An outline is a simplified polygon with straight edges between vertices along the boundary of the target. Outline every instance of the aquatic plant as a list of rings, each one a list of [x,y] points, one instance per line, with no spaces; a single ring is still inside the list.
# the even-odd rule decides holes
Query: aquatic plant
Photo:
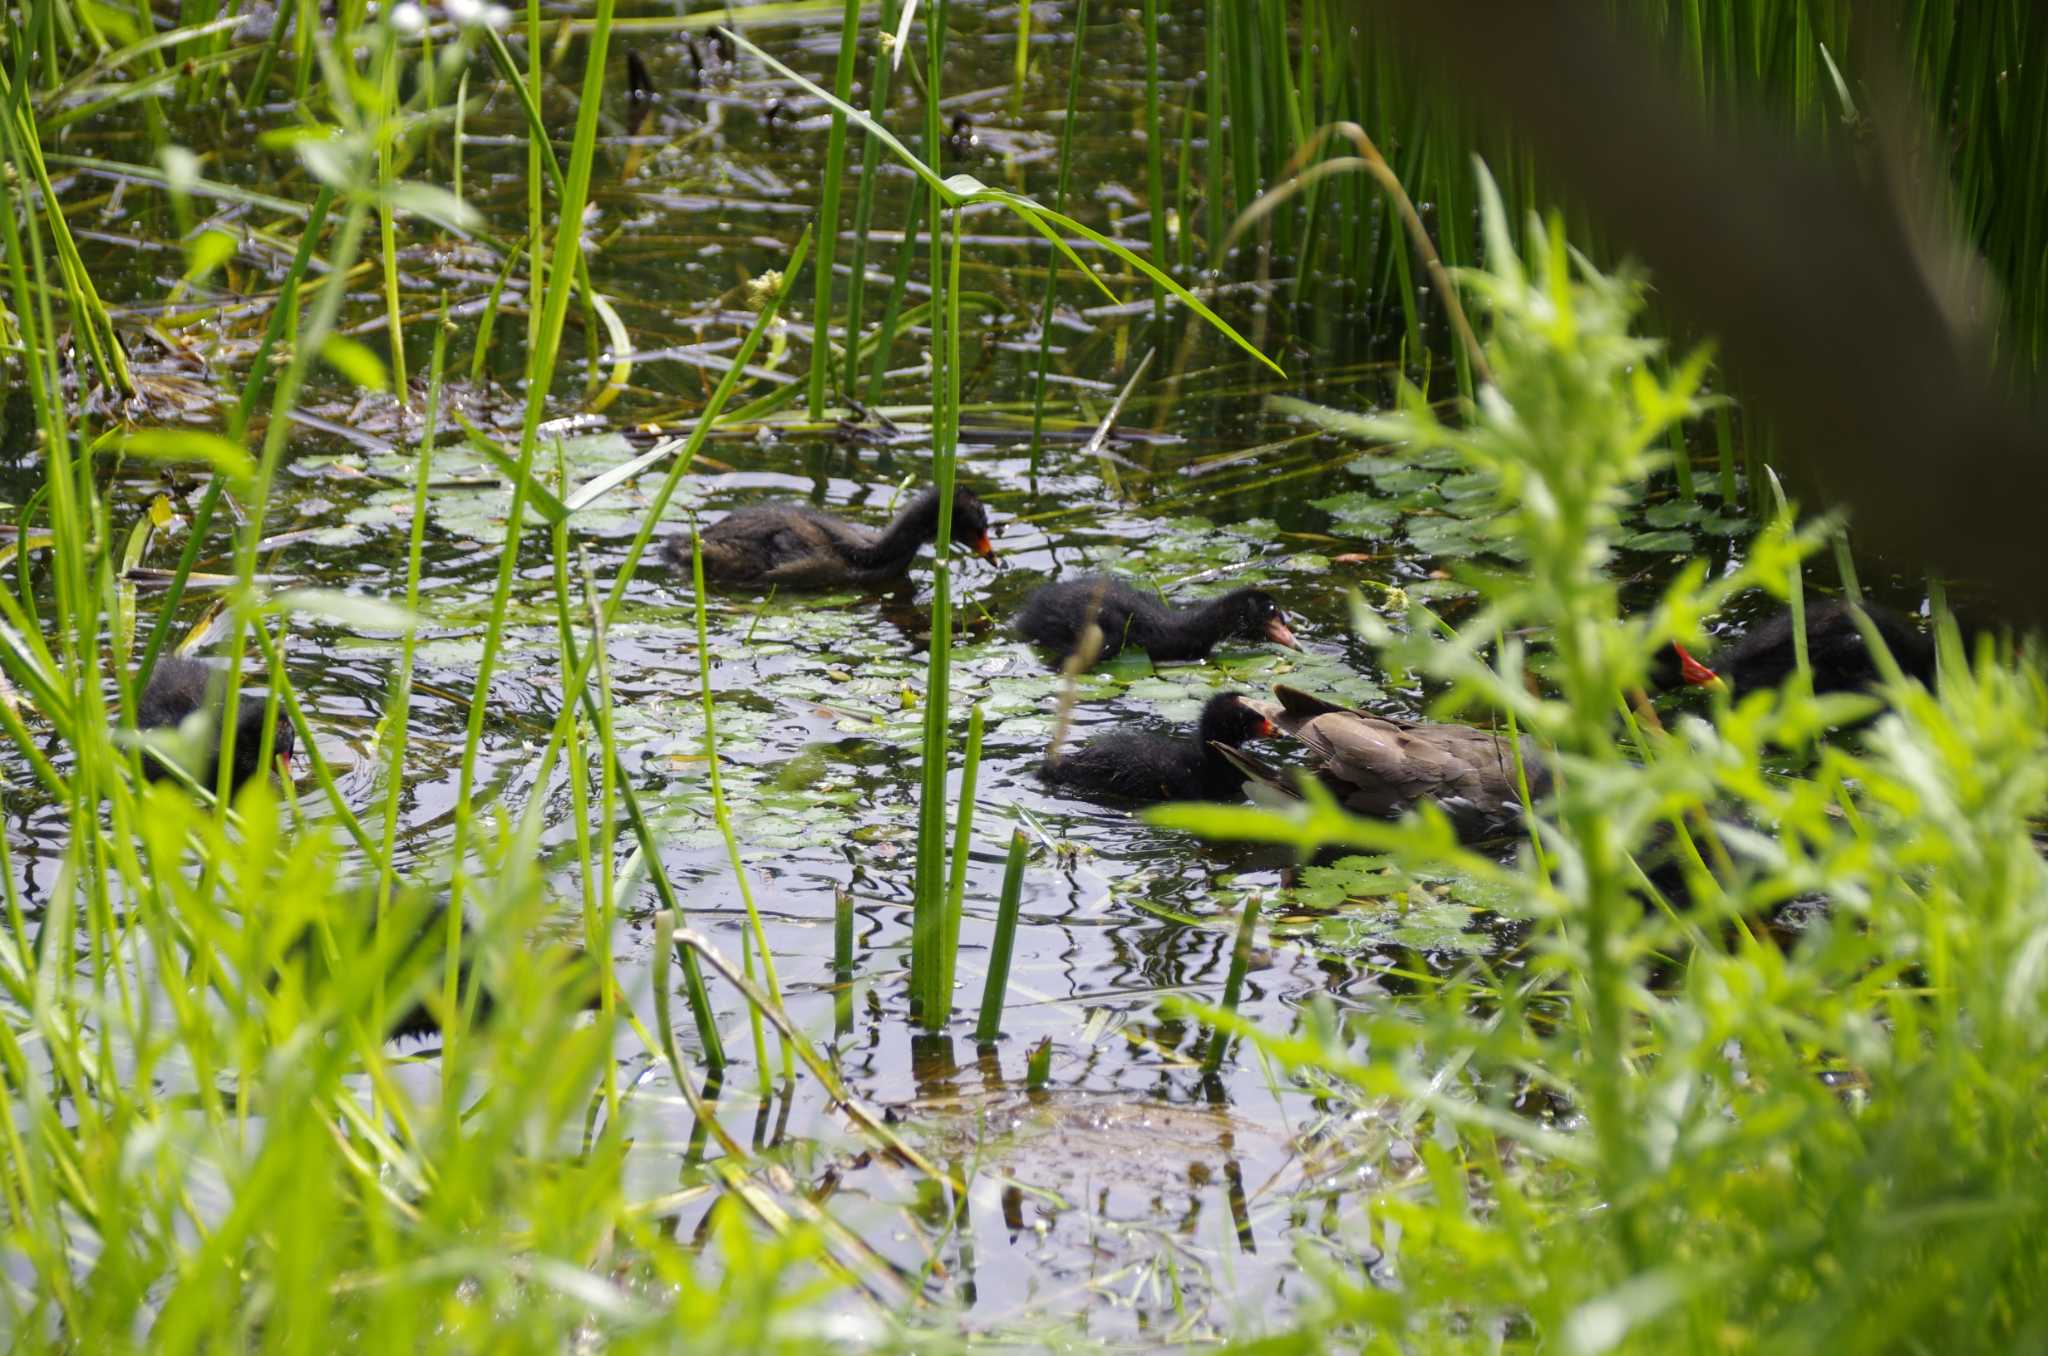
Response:
[[[1500,411],[1446,425],[1417,398],[1365,456],[1323,402],[1371,402],[1393,354],[1322,361],[1362,308],[1325,303],[1280,347],[1264,295],[1226,277],[1227,231],[1333,117],[1358,116],[1411,183],[1453,264],[1476,258],[1464,127],[1346,45],[1333,4],[1017,8],[994,37],[980,7],[810,0],[652,15],[294,1],[235,12],[30,0],[0,16],[0,363],[0,464],[16,535],[0,543],[0,701],[10,823],[0,843],[0,1209],[8,1243],[0,1322],[16,1350],[382,1349],[923,1350],[995,1340],[1299,1342],[1555,1336],[1566,1346],[1912,1335],[1981,1301],[1994,1339],[2025,1340],[2037,1287],[2009,1245],[2032,1226],[2034,872],[2015,829],[2034,802],[2040,694],[2009,667],[1906,701],[1862,756],[1811,739],[1837,708],[1794,696],[1661,736],[1612,701],[1644,653],[1745,580],[1783,586],[1816,534],[1766,533],[1743,573],[1678,587],[1646,622],[1527,652],[1563,608],[1590,627],[1619,606],[1593,543],[1666,556],[1737,529],[1733,415],[1719,508],[1639,495],[1700,374],[1626,334],[1633,286],[1570,268],[1553,223],[1524,274],[1496,265]],[[1288,680],[1350,701],[1403,700],[1412,670],[1569,753],[1573,776],[1521,870],[1320,807],[1235,828],[1382,848],[1270,890],[1271,872],[1168,834],[1005,804],[1053,728],[1050,681],[993,632],[1017,578],[961,591],[942,552],[923,606],[718,596],[638,570],[654,534],[728,502],[727,469],[878,492],[926,476],[977,458],[1025,542],[1198,595],[1263,586],[1319,610],[1318,650],[1158,671],[1127,659],[1075,682],[1089,714],[1191,719],[1216,688]],[[302,775],[232,797],[145,786],[125,729],[151,666],[205,630],[297,736]],[[2035,128],[2025,26],[1922,6],[1926,79],[1956,96],[1959,141],[2001,266]],[[1408,373],[1430,381],[1429,304],[1385,206],[1333,178],[1285,198],[1256,254],[1403,307]],[[1330,1191],[1315,1310],[1268,1239],[1295,1237],[1315,1191],[1165,1167],[1161,1126],[1183,1111],[1209,1149],[1254,1138],[1372,1162],[1379,1125],[1420,1144],[1420,1165],[1369,1201]],[[1099,1119],[1097,1073],[1134,1087],[1122,1138],[1072,1158],[1178,1176],[1185,1220],[1106,1221],[1014,1172],[996,1124],[1013,1104]],[[1786,3],[1689,14],[1704,88],[1793,88],[1817,132],[1842,100],[1811,80],[1837,7]],[[1336,642],[1335,570],[1382,599],[1478,600],[1455,642],[1389,633],[1384,670]],[[1096,1279],[1013,1316],[975,1307],[977,1225]],[[1834,911],[1784,959],[1740,931],[1761,902],[1827,892]],[[943,150],[949,117],[997,46],[1009,123],[984,99],[986,156]],[[1149,387],[1137,356],[1178,327],[1225,354]],[[1691,912],[1632,870],[1640,830],[1672,846]],[[954,1061],[956,986],[984,959],[973,1065]],[[1279,1276],[1280,1305],[1245,1315],[1224,1281]],[[645,55],[616,137],[618,46],[629,33]],[[1154,1012],[1160,993],[1220,998],[1206,1025]],[[1126,411],[1187,443],[1111,445]],[[414,1009],[439,1030],[438,1048],[381,1039]],[[1534,927],[1534,950],[1472,924],[1482,909]],[[1818,761],[1789,783],[1757,771],[1785,745]],[[1468,560],[1526,564],[1528,578],[1416,569]],[[644,78],[647,67],[704,82],[691,105]],[[1377,958],[1390,945],[1454,958],[1441,972]],[[861,1100],[914,1080],[900,1120]],[[1547,674],[1558,697],[1528,698],[1516,664]],[[756,174],[756,199],[692,203]],[[811,181],[819,219],[780,215]],[[1677,992],[1651,966],[1694,957]],[[1228,1212],[1222,1250],[1192,1235]],[[1518,201],[1544,189],[1508,160]]]
[[[1822,738],[1845,708],[1797,680],[1663,730],[1637,721],[1624,698],[1661,645],[1688,636],[1734,582],[1792,591],[1816,531],[1766,530],[1735,581],[1684,570],[1647,612],[1623,616],[1611,574],[1620,489],[1653,469],[1682,421],[1698,413],[1699,354],[1658,378],[1654,344],[1631,333],[1640,289],[1569,250],[1557,222],[1532,219],[1517,250],[1499,193],[1480,175],[1489,265],[1464,283],[1488,321],[1487,357],[1497,378],[1449,423],[1410,389],[1397,412],[1366,421],[1401,456],[1445,448],[1495,480],[1495,503],[1528,553],[1524,569],[1479,576],[1483,610],[1447,639],[1419,607],[1397,626],[1359,605],[1361,631],[1394,658],[1443,683],[1442,708],[1487,713],[1555,749],[1556,789],[1534,807],[1531,839],[1509,864],[1461,847],[1436,813],[1398,824],[1353,819],[1311,788],[1299,813],[1203,806],[1155,811],[1156,821],[1227,836],[1370,850],[1410,872],[1446,868],[1488,884],[1499,908],[1530,927],[1526,970],[1476,963],[1408,1003],[1340,1016],[1325,1008],[1300,1033],[1276,1034],[1204,1009],[1285,1067],[1374,1107],[1391,1098],[1421,1157],[1420,1169],[1370,1201],[1379,1285],[1338,1250],[1303,1249],[1327,1284],[1325,1305],[1296,1342],[1320,1347],[1333,1323],[1366,1341],[1487,1350],[1514,1331],[1565,1351],[1702,1349],[1732,1339],[1763,1349],[2008,1348],[2039,1329],[2046,1277],[2033,1243],[2048,1197],[2031,1166],[2048,1143],[2040,1112],[2048,1046],[2048,978],[2031,959],[2048,947],[2048,874],[2030,830],[2048,800],[2048,691],[2036,669],[1945,638],[1938,692],[1888,671],[1888,713],[1859,752]],[[1773,746],[1811,752],[1802,776],[1761,774]],[[1766,927],[1793,900],[1813,906],[1787,936]],[[1654,848],[1677,869],[1644,874]]]

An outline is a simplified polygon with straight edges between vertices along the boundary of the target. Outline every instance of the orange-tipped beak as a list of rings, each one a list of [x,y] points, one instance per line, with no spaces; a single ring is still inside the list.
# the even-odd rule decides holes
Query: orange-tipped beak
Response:
[[[1679,658],[1681,676],[1686,683],[1697,686],[1716,686],[1721,684],[1722,680],[1716,672],[1699,662],[1685,650],[1683,646],[1673,641],[1672,646]]]
[[[1282,618],[1275,616],[1267,620],[1264,627],[1267,638],[1273,642],[1289,648],[1300,650],[1300,646],[1290,629]]]
[[[1272,737],[1275,733],[1275,727],[1269,718],[1261,716],[1258,724],[1255,728],[1254,735],[1261,738]]]
[[[973,544],[972,548],[975,554],[983,558],[994,559],[996,554],[987,534],[983,532]]]

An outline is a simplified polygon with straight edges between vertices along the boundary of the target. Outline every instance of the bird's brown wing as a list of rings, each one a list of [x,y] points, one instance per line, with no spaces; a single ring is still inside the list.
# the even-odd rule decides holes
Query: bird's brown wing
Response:
[[[1274,693],[1280,704],[1280,712],[1272,717],[1277,726],[1288,733],[1297,734],[1302,726],[1320,716],[1352,714],[1349,709],[1283,684],[1275,684]]]
[[[1384,817],[1401,813],[1422,798],[1436,799],[1461,825],[1494,832],[1519,813],[1512,751],[1503,739],[1488,732],[1461,725],[1392,721],[1341,710],[1309,719],[1295,733],[1320,758],[1322,777],[1348,809]],[[1543,782],[1541,768],[1531,762],[1531,789],[1539,792]]]
[[[1418,793],[1414,786],[1419,772],[1427,779],[1427,773],[1413,763],[1410,751],[1404,745],[1400,728],[1391,722],[1340,710],[1308,719],[1292,732],[1320,758],[1320,776],[1346,807],[1367,815],[1386,816],[1400,813]]]

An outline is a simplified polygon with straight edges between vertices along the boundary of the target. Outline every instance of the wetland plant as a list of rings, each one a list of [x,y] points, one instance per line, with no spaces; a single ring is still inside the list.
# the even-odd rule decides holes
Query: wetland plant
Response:
[[[1296,1340],[1327,1342],[1334,1327],[1433,1350],[1485,1349],[1507,1331],[1565,1351],[1704,1350],[1734,1335],[1759,1350],[2004,1349],[2031,1341],[2048,1309],[2048,1275],[2035,1244],[2048,1201],[2036,1164],[2048,1147],[2048,975],[2027,958],[2048,952],[2048,873],[2031,828],[2048,802],[2048,691],[2035,667],[1963,650],[1947,622],[1939,693],[1890,673],[1880,687],[1890,707],[1857,751],[1825,746],[1803,777],[1761,776],[1771,747],[1814,749],[1832,703],[1801,682],[1756,691],[1666,735],[1634,721],[1621,699],[1670,643],[1697,644],[1699,623],[1740,586],[1798,596],[1800,559],[1824,534],[1773,524],[1730,578],[1684,570],[1654,607],[1622,613],[1611,558],[1623,493],[1666,458],[1660,450],[1698,407],[1699,356],[1660,369],[1655,345],[1630,333],[1641,289],[1570,252],[1557,222],[1532,221],[1519,251],[1490,180],[1480,178],[1489,266],[1464,282],[1488,320],[1491,384],[1449,424],[1412,389],[1376,430],[1416,455],[1445,448],[1496,480],[1496,503],[1529,555],[1523,571],[1486,579],[1480,612],[1448,643],[1418,608],[1404,632],[1359,606],[1362,631],[1399,661],[1444,684],[1447,708],[1483,707],[1554,753],[1560,773],[1512,864],[1461,847],[1433,812],[1394,825],[1354,817],[1318,793],[1294,811],[1192,806],[1151,812],[1158,821],[1219,835],[1371,850],[1413,869],[1450,869],[1484,883],[1529,930],[1526,968],[1475,967],[1405,1007],[1312,1016],[1306,1038],[1237,1028],[1280,1066],[1353,1093],[1360,1108],[1394,1105],[1423,1147],[1424,1171],[1375,1194],[1367,1209],[1399,1241],[1390,1287],[1330,1266],[1325,1301]],[[1655,829],[1675,848],[1694,903],[1682,913],[1638,904],[1632,849]],[[1783,943],[1753,925],[1796,897],[1822,905]],[[1540,661],[1517,636],[1547,638]]]

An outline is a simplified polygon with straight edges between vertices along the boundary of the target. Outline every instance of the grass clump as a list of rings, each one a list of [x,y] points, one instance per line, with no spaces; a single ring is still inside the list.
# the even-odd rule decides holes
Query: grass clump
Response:
[[[1453,427],[1412,393],[1374,428],[1417,454],[1448,447],[1486,475],[1528,556],[1525,572],[1482,578],[1483,611],[1449,642],[1418,612],[1404,632],[1359,609],[1362,628],[1399,662],[1444,684],[1443,707],[1488,709],[1554,749],[1559,783],[1512,864],[1461,847],[1434,815],[1395,825],[1358,821],[1316,798],[1297,813],[1182,808],[1159,817],[1216,834],[1382,851],[1410,869],[1451,867],[1487,882],[1532,929],[1526,968],[1473,968],[1415,1000],[1342,1019],[1322,1008],[1296,1038],[1247,1031],[1287,1068],[1401,1113],[1379,1122],[1419,1151],[1369,1206],[1370,1238],[1302,1248],[1326,1281],[1322,1310],[1295,1332],[1305,1349],[1341,1328],[1389,1349],[1705,1350],[2010,1350],[2038,1343],[2048,1308],[2037,1238],[2048,1196],[2035,1166],[2048,1144],[2041,1089],[2048,1084],[2048,876],[2030,829],[2048,797],[2048,691],[2033,668],[1962,649],[1949,629],[1938,694],[1891,674],[1884,714],[1857,748],[1816,738],[1843,711],[1799,689],[1752,693],[1665,732],[1637,721],[1623,699],[1657,651],[1739,586],[1789,592],[1816,534],[1769,529],[1732,578],[1683,572],[1648,612],[1623,617],[1609,569],[1620,491],[1656,466],[1674,429],[1697,411],[1698,356],[1660,380],[1654,345],[1629,333],[1641,289],[1572,255],[1556,227],[1531,220],[1525,252],[1514,247],[1499,198],[1481,175],[1489,268],[1464,280],[1491,320],[1487,355],[1496,376]],[[1803,776],[1766,775],[1767,755],[1804,750]],[[1803,927],[1782,926],[1791,902],[1805,904]],[[1638,863],[1673,861],[1651,881]]]

